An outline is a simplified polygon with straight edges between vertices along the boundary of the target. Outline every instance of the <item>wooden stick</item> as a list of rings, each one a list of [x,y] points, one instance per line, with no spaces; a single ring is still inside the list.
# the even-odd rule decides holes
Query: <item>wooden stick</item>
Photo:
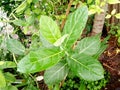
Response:
[[[68,3],[68,7],[66,11],[66,17],[67,17],[70,11],[70,10],[73,0],[70,0],[69,5]],[[61,26],[61,32],[65,24],[66,20],[66,19],[67,18],[63,19]]]

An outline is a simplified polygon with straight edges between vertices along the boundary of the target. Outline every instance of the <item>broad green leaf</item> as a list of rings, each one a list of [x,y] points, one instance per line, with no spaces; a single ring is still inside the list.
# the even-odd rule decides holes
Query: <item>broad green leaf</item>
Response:
[[[23,90],[41,90],[39,89],[35,86],[32,84],[31,84],[27,86],[22,89]]]
[[[54,45],[44,38],[42,34],[40,34],[40,38],[41,42],[44,47],[49,48],[53,47]]]
[[[100,47],[100,38],[97,34],[96,36],[88,37],[85,38],[80,41],[77,46],[75,50],[80,54],[83,53],[88,55],[92,55],[96,54]]]
[[[116,13],[116,9],[114,9],[111,11],[111,15],[114,15]]]
[[[6,86],[6,87],[1,89],[0,87],[0,90],[18,90],[17,87],[10,85],[11,86]]]
[[[94,59],[94,58],[84,54],[79,55],[81,54],[74,54],[71,58],[67,60],[68,62],[68,64],[72,71],[79,77],[85,80],[90,81],[94,81],[99,80],[103,78],[104,78],[104,70],[102,66],[98,60]]]
[[[108,35],[101,43],[100,47],[96,54],[93,56],[94,58],[98,59],[103,52],[104,52],[108,45],[107,44],[108,41],[110,37],[110,35]]]
[[[31,51],[28,55],[23,58],[22,59],[18,64],[18,71],[24,73],[32,73],[44,70],[56,64],[57,64],[60,59],[60,54],[63,52],[58,48],[41,48],[36,51]]]
[[[16,13],[20,13],[20,12],[24,11],[27,5],[26,0],[20,4],[16,9]]]
[[[100,0],[95,0],[95,4],[98,5],[100,5],[101,0],[100,2]]]
[[[43,16],[43,14],[40,18],[40,25],[39,23],[40,27],[40,32],[46,40],[47,40],[51,43],[53,43],[57,41],[61,36],[61,34],[58,26],[56,22],[54,21],[53,20],[53,19],[47,16]]]
[[[28,25],[29,25],[33,24],[35,20],[35,17],[36,16],[32,15],[26,18],[26,20]]]
[[[91,14],[95,14],[97,12],[98,6],[96,5],[90,5],[88,14],[91,15]]]
[[[3,65],[4,63],[4,61],[0,61],[0,65]]]
[[[115,14],[115,17],[118,19],[120,19],[120,13],[116,13],[118,14]]]
[[[18,26],[26,26],[28,24],[23,20],[17,19],[19,20],[14,20],[13,23]]]
[[[94,1],[92,0],[87,0],[87,3],[90,4]]]
[[[6,45],[7,43],[7,49],[11,52],[19,55],[23,55],[25,51],[25,47],[21,44],[22,43],[17,40],[13,39],[8,39]]]
[[[13,68],[17,67],[16,66],[16,64],[14,62],[10,61],[0,61],[0,63],[3,63],[1,64],[0,65],[0,69]]]
[[[83,31],[83,30],[85,27],[87,21],[88,15],[88,10],[86,6],[82,6],[79,8],[74,12],[68,16],[66,23],[63,30],[63,35],[68,34],[68,36],[66,40],[65,41],[65,45],[63,45],[67,48],[71,48],[72,46],[81,35]]]
[[[0,73],[0,88],[5,87],[6,86],[6,82],[3,74],[1,70]]]
[[[112,15],[108,14],[107,15],[105,18],[108,19],[112,17],[110,16]]]
[[[30,4],[32,3],[32,0],[27,0],[27,3]]]
[[[15,82],[16,78],[14,77],[16,76],[8,72],[6,72],[5,74],[4,72],[5,79],[7,83],[11,83]]]
[[[107,45],[101,45],[99,50],[98,51],[94,56],[94,58],[98,59],[103,52],[104,52],[107,47]]]
[[[66,33],[65,35],[64,35],[60,38],[54,43],[54,46],[60,46],[68,36]]]
[[[44,78],[46,84],[49,85],[53,85],[61,83],[59,82],[63,80],[64,80],[68,73],[68,66],[66,62],[59,62],[59,63],[45,71]]]
[[[120,3],[120,1],[118,0],[108,0],[106,1],[110,4],[115,4]]]

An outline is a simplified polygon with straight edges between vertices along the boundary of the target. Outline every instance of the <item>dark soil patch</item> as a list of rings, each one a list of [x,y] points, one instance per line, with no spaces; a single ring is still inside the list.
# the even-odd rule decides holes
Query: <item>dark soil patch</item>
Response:
[[[101,55],[100,60],[103,65],[104,69],[108,71],[110,74],[110,81],[109,82],[104,89],[101,90],[120,90],[120,49],[117,45],[116,40],[118,40],[114,37],[111,37],[108,43],[108,47],[106,51]]]

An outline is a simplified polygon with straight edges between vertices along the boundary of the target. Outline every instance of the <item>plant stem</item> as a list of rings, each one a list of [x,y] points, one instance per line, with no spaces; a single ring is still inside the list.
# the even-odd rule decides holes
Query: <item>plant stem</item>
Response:
[[[17,66],[17,62],[14,52],[13,54],[13,59]]]
[[[29,74],[29,75],[36,83],[38,89],[39,87],[39,85],[37,81],[32,75],[33,74]]]

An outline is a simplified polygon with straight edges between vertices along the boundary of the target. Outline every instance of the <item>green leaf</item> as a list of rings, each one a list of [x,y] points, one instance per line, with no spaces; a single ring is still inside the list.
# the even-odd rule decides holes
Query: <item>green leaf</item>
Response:
[[[93,1],[94,0],[87,0],[87,4],[91,4]]]
[[[4,72],[5,78],[7,83],[11,83],[15,82],[16,78],[14,77],[16,76],[8,72],[6,72],[5,74]]]
[[[61,34],[58,26],[56,22],[52,20],[53,19],[47,16],[43,16],[43,14],[40,18],[40,25],[39,23],[40,27],[40,32],[46,40],[47,40],[51,43],[53,43],[57,41],[61,36]]]
[[[0,73],[0,88],[5,87],[6,86],[6,82],[3,74],[1,70]]]
[[[97,34],[96,36],[88,37],[85,38],[80,41],[77,46],[75,50],[80,54],[83,53],[88,55],[92,55],[96,54],[100,47],[100,38]]]
[[[116,13],[118,14],[115,14],[115,17],[118,19],[120,19],[120,13]]]
[[[9,86],[8,86],[4,88],[0,89],[1,90],[18,90],[17,87],[11,85]]]
[[[108,19],[112,17],[110,16],[112,15],[108,14],[107,15],[105,18]]]
[[[100,5],[101,0],[100,2],[100,0],[95,0],[95,4],[98,5]]]
[[[83,82],[81,79],[80,84],[79,90],[86,90],[86,83],[85,85],[84,80]]]
[[[27,0],[27,3],[30,4],[32,3],[32,0]]]
[[[0,65],[0,69],[13,68],[17,67],[16,66],[16,64],[14,62],[10,61],[0,61],[0,63],[3,63],[1,64]]]
[[[28,25],[29,25],[33,24],[35,20],[35,17],[36,16],[32,15],[26,18],[26,20]]]
[[[21,44],[22,43],[15,39],[8,39],[6,45],[7,43],[7,49],[11,52],[19,55],[23,55],[25,51],[25,47]]]
[[[104,52],[108,45],[107,44],[108,39],[109,41],[110,35],[108,35],[101,43],[99,50],[97,52],[93,57],[97,59],[98,59],[103,52]]]
[[[26,0],[20,4],[16,9],[16,13],[20,13],[20,12],[24,11],[27,5]]]
[[[120,1],[118,0],[108,0],[106,1],[110,4],[115,4],[120,3]]]
[[[111,15],[114,15],[116,13],[116,9],[114,9],[111,11]]]
[[[68,36],[68,34],[63,35],[61,38],[59,38],[54,44],[54,46],[60,46]]]
[[[31,84],[32,85],[29,85],[23,88],[22,90],[41,90],[39,89],[35,86]]]
[[[118,41],[119,44],[120,42],[120,38],[119,36],[117,41]]]
[[[101,45],[99,50],[98,51],[94,56],[94,58],[98,59],[103,52],[105,51],[108,46],[109,45]]]
[[[68,34],[68,38],[66,39],[65,44],[64,46],[69,49],[69,48],[73,47],[72,46],[81,35],[83,31],[83,30],[85,27],[87,21],[88,15],[88,10],[86,6],[82,6],[79,8],[74,12],[68,16],[66,23],[63,30],[63,35]]]
[[[43,46],[47,48],[52,48],[54,45],[44,38],[42,34],[40,32],[40,39]]]
[[[56,64],[60,59],[60,54],[64,51],[60,51],[60,49],[58,48],[41,48],[36,51],[31,51],[28,55],[23,58],[22,59],[18,64],[18,71],[24,73],[32,73],[44,70]]]
[[[104,70],[102,66],[98,60],[94,59],[94,58],[84,54],[79,55],[81,54],[74,54],[71,58],[67,60],[68,62],[68,64],[72,71],[79,77],[85,80],[90,81],[94,81],[99,80],[103,78],[104,78]]]
[[[59,63],[45,71],[44,78],[46,84],[49,85],[53,85],[61,83],[59,82],[63,80],[64,80],[68,73],[68,67],[66,62],[59,62]]]
[[[28,24],[23,20],[17,19],[19,20],[14,20],[13,23],[18,26],[26,26]]]

